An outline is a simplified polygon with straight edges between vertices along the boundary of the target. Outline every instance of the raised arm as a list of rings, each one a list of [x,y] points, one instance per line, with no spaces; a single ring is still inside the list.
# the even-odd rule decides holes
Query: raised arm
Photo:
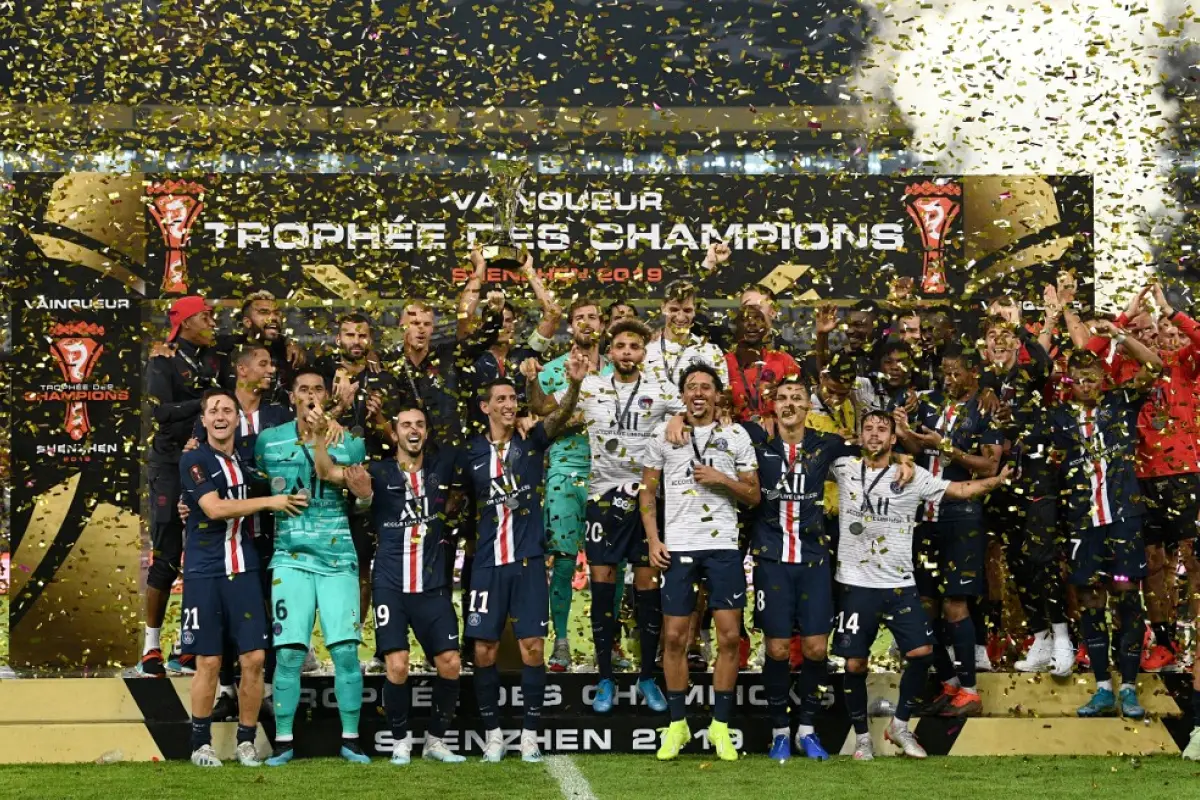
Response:
[[[542,317],[535,330],[535,334],[543,341],[550,339],[557,332],[563,313],[561,308],[547,290],[538,274],[534,268],[532,254],[527,252],[522,269],[539,304]],[[531,344],[534,340],[534,336],[530,335]]]
[[[526,381],[526,399],[530,412],[538,416],[545,416],[554,412],[558,408],[558,403],[552,396],[545,394],[542,388],[540,378],[540,372],[542,368],[534,358],[528,358],[520,366],[520,370]]]
[[[467,338],[471,330],[475,314],[479,305],[481,288],[485,276],[486,262],[482,254],[482,247],[477,241],[472,247],[469,258],[473,271],[459,299],[458,305],[456,338],[461,341]]]
[[[573,348],[568,358],[566,366],[566,373],[569,381],[567,391],[558,407],[548,415],[544,421],[544,426],[547,437],[551,439],[557,438],[567,427],[578,402],[580,388],[583,380],[587,374],[589,366],[589,360],[581,351]]]
[[[1140,364],[1141,368],[1131,381],[1137,386],[1147,386],[1154,382],[1163,367],[1163,363],[1157,352],[1148,347],[1136,338],[1122,331],[1112,323],[1105,320],[1096,320],[1091,325],[1097,335],[1113,339],[1126,353]]]
[[[818,371],[824,368],[829,361],[829,336],[836,328],[838,320],[836,307],[831,305],[824,305],[819,308],[816,317],[814,351],[817,363]]]

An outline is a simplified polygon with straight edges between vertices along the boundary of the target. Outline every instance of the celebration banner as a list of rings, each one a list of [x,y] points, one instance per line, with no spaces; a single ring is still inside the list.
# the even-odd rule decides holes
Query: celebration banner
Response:
[[[90,668],[136,661],[141,601],[140,454],[148,427],[141,411],[141,381],[149,342],[164,332],[141,333],[153,303],[192,292],[216,301],[266,289],[285,301],[314,300],[370,309],[407,297],[449,302],[467,278],[466,255],[473,240],[489,238],[502,217],[507,241],[530,248],[537,268],[559,297],[660,298],[665,284],[680,277],[696,281],[704,297],[727,297],[760,282],[787,299],[812,303],[886,297],[899,278],[911,282],[914,301],[964,307],[1002,291],[1015,291],[1032,305],[1060,269],[1073,269],[1085,284],[1091,282],[1091,179],[1085,176],[637,175],[528,175],[516,197],[503,196],[487,175],[27,174],[15,177],[14,208],[18,222],[14,269],[12,579],[10,612],[11,662],[16,667]],[[521,291],[519,271],[490,267],[486,280]],[[701,265],[712,243],[728,244],[731,258],[711,269]]]

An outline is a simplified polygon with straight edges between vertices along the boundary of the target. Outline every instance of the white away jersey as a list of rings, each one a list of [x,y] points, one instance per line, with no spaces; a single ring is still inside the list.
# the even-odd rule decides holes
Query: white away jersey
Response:
[[[684,371],[694,363],[704,364],[713,368],[719,376],[724,386],[728,389],[730,383],[725,356],[719,347],[698,337],[694,336],[685,348],[665,338],[661,332],[647,343],[643,371],[664,385],[671,397],[678,397],[679,393],[678,383]]]
[[[715,424],[693,429],[691,442],[679,447],[666,442],[666,424],[660,424],[646,449],[645,466],[662,470],[662,483],[665,500],[665,524],[661,535],[671,553],[738,548],[738,526],[736,502],[728,490],[717,490],[694,482],[692,467],[698,461],[697,454],[709,465],[731,477],[758,469],[753,443],[746,431],[738,423],[724,428]]]
[[[645,449],[657,426],[670,416],[683,411],[682,403],[649,375],[644,374],[635,383],[620,383],[611,375],[588,375],[583,381],[577,406],[587,425],[591,455],[590,496],[597,497],[616,487],[641,481]],[[559,403],[566,396],[565,390],[555,394]]]
[[[894,464],[883,470],[868,468],[860,457],[843,457],[834,462],[831,473],[837,480],[840,503],[836,581],[844,585],[872,588],[894,588],[914,585],[912,537],[917,510],[926,502],[939,503],[950,482],[933,476],[925,469],[916,467],[914,479],[902,488],[896,480],[898,469]]]

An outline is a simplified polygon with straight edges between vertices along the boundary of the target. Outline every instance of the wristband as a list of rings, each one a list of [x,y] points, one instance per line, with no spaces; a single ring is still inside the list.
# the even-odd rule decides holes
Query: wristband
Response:
[[[355,500],[355,505],[357,508],[364,509],[371,506],[373,499],[373,493],[364,498],[356,497]]]
[[[1177,316],[1181,314],[1181,310],[1173,310],[1171,314],[1167,316],[1168,321],[1174,321]]]
[[[528,339],[528,346],[536,352],[540,353],[544,352],[551,342],[551,339],[543,336],[535,329],[530,335]]]

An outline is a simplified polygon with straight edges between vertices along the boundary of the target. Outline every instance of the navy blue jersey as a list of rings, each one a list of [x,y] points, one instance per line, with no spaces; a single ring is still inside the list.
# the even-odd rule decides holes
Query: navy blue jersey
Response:
[[[254,460],[255,444],[258,435],[263,430],[290,422],[295,418],[292,408],[272,403],[263,402],[256,411],[248,415],[239,409],[239,427],[235,437],[235,450],[244,463],[252,464]],[[198,417],[193,429],[192,436],[202,442],[206,440],[207,433]]]
[[[373,487],[372,519],[378,538],[378,549],[374,565],[373,582],[374,586],[406,593],[418,593],[444,587],[447,582],[446,559],[452,557],[454,551],[448,538],[446,520],[448,498],[452,487],[459,483],[456,471],[460,463],[458,451],[450,446],[426,452],[422,470],[412,473],[404,471],[395,458],[369,463]]]
[[[468,440],[462,461],[463,480],[476,499],[478,519],[478,541],[475,559],[476,568],[498,566],[544,555],[544,528],[542,506],[545,455],[550,443],[543,424],[539,422],[524,439],[515,433],[509,444],[497,447],[483,435],[475,435]]]
[[[258,570],[260,565],[256,549],[253,543],[252,517],[242,517],[223,520],[210,520],[200,507],[199,498],[215,491],[221,499],[248,499],[252,465],[243,461],[236,453],[231,457],[215,450],[205,441],[198,448],[182,455],[180,463],[182,497],[189,509],[184,549],[184,577],[217,577]]]
[[[965,402],[949,401],[939,390],[926,397],[919,405],[911,425],[914,431],[920,432],[918,425],[929,431],[937,431],[956,448],[967,454],[981,454],[981,448],[986,445],[1003,446],[1003,431],[993,425],[990,416],[980,409],[977,394]],[[920,512],[919,521],[982,519],[982,504],[980,500],[958,501],[943,500],[940,504],[926,504]],[[967,481],[973,478],[972,472],[961,465],[944,461],[938,449],[927,448],[919,453],[912,454],[918,464],[930,472],[934,477],[950,481]]]
[[[790,563],[818,560],[818,555],[829,556],[828,544],[822,541],[824,534],[824,486],[830,466],[836,458],[858,455],[860,448],[846,443],[842,436],[806,429],[801,444],[788,444],[777,438],[768,439],[764,430],[755,423],[742,423],[755,446],[762,498],[755,510],[751,552],[757,557]]]
[[[1147,395],[1146,391],[1130,388],[1116,388],[1105,392],[1095,408],[1087,409],[1075,404],[1066,404],[1054,410],[1051,419],[1055,449],[1061,453],[1060,490],[1066,503],[1068,520],[1075,527],[1095,527],[1142,516],[1145,510],[1136,473],[1135,457],[1138,439],[1138,415]]]

